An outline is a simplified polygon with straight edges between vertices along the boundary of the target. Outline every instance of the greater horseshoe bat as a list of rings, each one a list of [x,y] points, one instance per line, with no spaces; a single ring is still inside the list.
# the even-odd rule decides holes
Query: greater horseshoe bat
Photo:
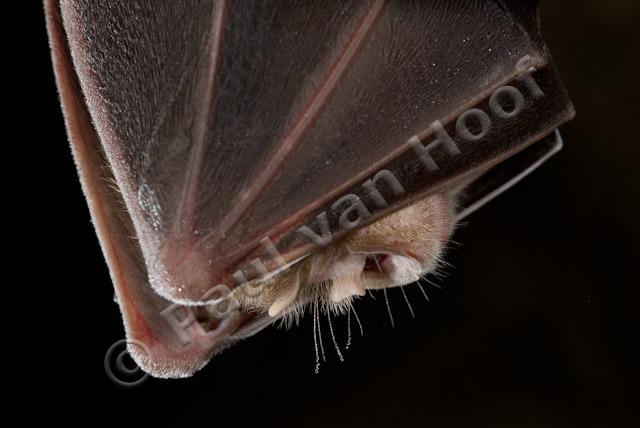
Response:
[[[557,127],[574,116],[573,108],[554,69],[537,24],[537,1],[467,0],[402,1],[398,0],[291,1],[165,0],[45,0],[47,23],[57,83],[73,155],[95,228],[112,277],[125,328],[134,359],[146,371],[157,377],[189,376],[222,349],[279,319],[291,321],[310,307],[319,323],[318,314],[351,314],[354,300],[369,290],[410,284],[435,268],[457,220],[470,213],[525,175],[561,147]]]

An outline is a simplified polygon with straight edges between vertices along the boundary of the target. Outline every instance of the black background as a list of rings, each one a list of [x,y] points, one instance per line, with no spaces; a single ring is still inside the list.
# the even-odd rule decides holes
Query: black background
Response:
[[[430,426],[557,427],[636,426],[639,414],[638,361],[640,202],[639,91],[640,3],[633,0],[567,2],[542,2],[542,27],[557,66],[577,108],[577,119],[562,128],[566,148],[536,173],[477,213],[456,234],[446,278],[437,281],[443,288],[428,287],[431,303],[424,302],[415,286],[407,289],[418,317],[412,321],[397,289],[391,295],[397,326],[390,328],[383,301],[368,300],[357,306],[366,334],[356,338],[340,364],[326,341],[329,360],[315,376],[311,320],[290,332],[272,328],[224,352],[194,377],[184,380],[151,380],[128,390],[112,383],[103,370],[103,356],[111,344],[124,336],[119,313],[70,154],[52,74],[41,3],[22,1],[21,10],[5,16],[15,27],[4,40],[6,107],[0,195],[3,220],[3,263],[5,299],[4,390],[10,397],[10,418],[17,426],[44,425],[75,419],[91,425],[128,426],[132,424],[226,426]],[[335,325],[344,341],[343,320]]]

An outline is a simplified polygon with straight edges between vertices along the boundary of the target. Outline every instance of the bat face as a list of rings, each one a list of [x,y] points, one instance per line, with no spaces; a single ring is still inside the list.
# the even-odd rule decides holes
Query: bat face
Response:
[[[552,66],[537,26],[535,1],[508,6],[498,0],[433,2],[367,1],[313,3],[201,1],[182,2],[51,0],[45,1],[54,66],[73,153],[96,230],[113,279],[128,339],[145,346],[128,348],[140,366],[157,377],[189,376],[222,349],[279,319],[294,320],[307,308],[329,314],[350,313],[354,300],[368,290],[407,285],[436,268],[455,223],[525,175],[561,146],[556,127],[573,116],[573,109]]]
[[[341,241],[315,252],[276,277],[272,283],[262,283],[248,294],[247,287],[237,289],[232,295],[232,300],[246,311],[255,310],[268,313],[269,317],[284,316],[295,317],[304,313],[307,305],[317,305],[336,314],[343,314],[350,310],[353,298],[366,295],[366,291],[406,285],[415,282],[436,268],[440,256],[452,232],[455,221],[455,196],[447,194],[436,194],[415,203],[353,233]]]

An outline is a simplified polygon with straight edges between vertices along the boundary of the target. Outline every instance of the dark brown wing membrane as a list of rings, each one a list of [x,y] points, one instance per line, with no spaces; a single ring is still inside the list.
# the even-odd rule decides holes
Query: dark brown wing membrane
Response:
[[[264,273],[263,264],[269,269],[309,254],[318,243],[324,244],[428,194],[489,169],[550,133],[574,113],[551,65],[536,23],[536,2],[468,1],[250,1],[200,0],[166,1],[48,0],[49,25],[60,89],[79,92],[62,100],[68,116],[92,132],[93,145],[82,150],[100,152],[91,159],[76,155],[80,171],[103,170],[115,181],[125,207],[121,215],[136,238],[135,255],[125,253],[126,262],[137,268],[140,282],[148,281],[159,295],[174,301],[193,303],[208,300],[207,291],[221,282],[231,287]],[[473,107],[491,113],[492,93],[507,84],[524,96],[522,114],[492,120],[482,138],[465,138],[459,130],[459,116]],[[442,141],[444,131],[457,151],[434,149],[431,159],[439,168],[431,169],[417,149],[437,138]],[[365,203],[367,212],[355,221],[344,214],[354,207],[348,203]],[[124,232],[127,227],[96,224],[102,236]],[[102,241],[112,272],[119,270],[114,249]],[[92,186],[105,186],[82,177],[91,204]],[[113,196],[93,198],[115,210]],[[72,123],[69,129],[73,145],[80,145]],[[74,111],[73,103],[81,103],[81,114]],[[93,219],[100,216],[92,204]]]
[[[141,242],[154,288],[167,297],[198,301],[210,286],[229,279],[266,236],[277,242],[315,215],[399,151],[413,135],[423,134],[435,120],[442,119],[513,76],[518,60],[529,54],[539,64],[546,63],[545,52],[524,22],[533,18],[533,7],[506,8],[501,2],[485,1],[410,2],[373,0],[346,2],[322,2],[132,1],[128,2],[84,1],[62,2],[62,14],[73,58],[97,130]],[[277,249],[290,260],[295,252],[285,246]]]

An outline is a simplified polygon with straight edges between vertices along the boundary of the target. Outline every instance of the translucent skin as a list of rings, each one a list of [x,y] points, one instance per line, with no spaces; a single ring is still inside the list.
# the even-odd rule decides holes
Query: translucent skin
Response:
[[[536,2],[454,1],[411,2],[379,0],[332,2],[263,2],[197,1],[168,2],[85,0],[46,0],[47,22],[56,77],[74,157],[95,228],[110,272],[128,341],[144,343],[146,348],[129,347],[129,352],[144,370],[158,377],[188,377],[224,348],[266,326],[277,317],[296,314],[310,302],[320,302],[325,309],[342,310],[367,289],[402,285],[433,269],[453,226],[453,205],[446,195],[432,196],[393,215],[396,210],[428,194],[456,186],[467,175],[495,165],[515,153],[515,148],[547,135],[541,128],[555,127],[570,116],[571,109],[549,97],[537,101],[527,120],[520,115],[487,135],[488,146],[457,135],[457,115],[473,107],[486,108],[492,94],[507,83],[521,86],[519,60],[530,55],[534,69],[550,63],[537,27]],[[296,265],[265,283],[241,285],[261,273],[251,263],[265,259],[264,238],[268,237],[285,261]],[[346,196],[359,196],[378,222],[367,226],[342,227],[343,211],[333,207]],[[208,306],[220,303],[209,294],[220,286],[235,287],[232,298],[246,310],[207,319]],[[329,212],[334,244],[320,249],[299,230],[306,226],[318,231],[318,212]],[[437,173],[423,155],[440,129],[455,134],[455,157],[447,150],[433,150]],[[544,78],[540,94],[561,91],[553,79]],[[396,177],[402,189],[376,179],[383,170]],[[382,202],[363,186],[368,182],[389,199]],[[421,144],[420,158],[413,151]]]

